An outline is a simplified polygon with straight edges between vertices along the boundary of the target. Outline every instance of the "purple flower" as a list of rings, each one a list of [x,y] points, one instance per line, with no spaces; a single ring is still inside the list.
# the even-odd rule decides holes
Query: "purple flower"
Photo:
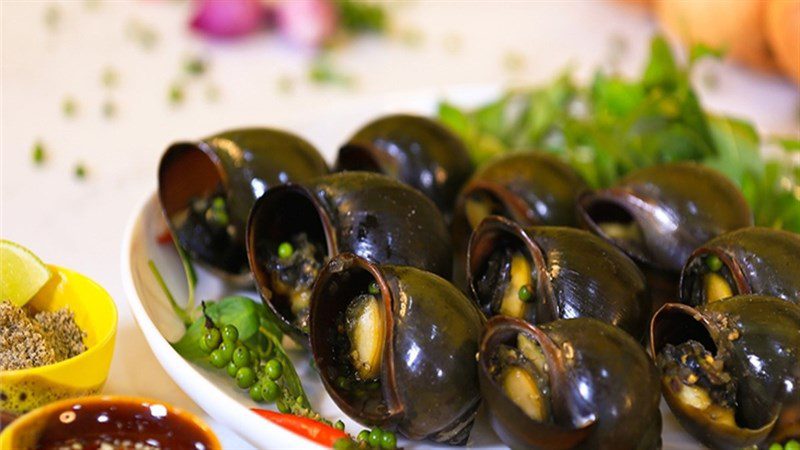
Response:
[[[302,47],[315,48],[321,45],[335,33],[338,18],[332,0],[290,0],[278,2],[275,6],[275,11],[278,29],[281,34],[292,43]]]
[[[208,36],[228,38],[242,36],[257,30],[263,26],[266,15],[265,7],[257,0],[195,0],[196,7],[194,15],[191,21],[191,28],[196,31]]]

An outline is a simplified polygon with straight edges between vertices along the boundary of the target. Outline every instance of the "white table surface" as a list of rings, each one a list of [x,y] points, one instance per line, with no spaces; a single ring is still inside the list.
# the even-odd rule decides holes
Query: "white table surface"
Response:
[[[657,26],[642,13],[605,2],[411,2],[391,4],[397,29],[417,29],[422,38],[419,46],[410,46],[399,39],[363,39],[334,55],[339,68],[358,77],[356,89],[314,86],[304,80],[309,54],[295,51],[279,39],[262,33],[233,43],[205,41],[190,33],[186,25],[191,2],[174,0],[104,1],[91,8],[83,1],[50,2],[1,0],[0,161],[0,236],[27,245],[47,261],[79,270],[101,283],[116,300],[120,315],[115,354],[105,393],[149,396],[167,401],[207,417],[167,376],[150,352],[127,307],[118,270],[123,229],[137,201],[156,187],[155,172],[160,154],[172,140],[201,137],[226,128],[245,125],[287,126],[301,133],[323,111],[369,107],[370,99],[392,93],[434,90],[461,84],[535,83],[545,81],[570,63],[583,75],[591,73],[593,67],[608,60],[612,40],[621,36],[630,45],[620,67],[627,73],[637,70],[647,51],[647,38]],[[708,107],[753,119],[763,131],[798,135],[798,88],[779,78],[755,74],[735,66],[711,63],[702,68],[719,74],[718,87],[702,96]],[[168,85],[179,76],[186,55],[201,55],[210,59],[210,73],[201,79],[212,80],[220,89],[219,101],[211,103],[204,98],[205,80],[188,87],[186,104],[174,108],[166,101]],[[144,51],[124,34],[131,19],[146,23],[157,31],[160,39],[152,51]],[[211,422],[227,449],[251,448],[230,431]],[[42,168],[32,165],[31,147],[38,138],[44,142],[50,158]],[[109,65],[120,74],[119,86],[109,91],[100,84],[100,72]],[[525,68],[512,74],[502,61],[510,51],[525,56]],[[45,9],[57,3],[61,18],[56,31],[44,26]],[[99,111],[105,97],[113,98],[120,112],[114,120],[105,119]],[[75,118],[64,118],[60,103],[68,95],[79,103]],[[79,159],[86,163],[90,174],[84,182],[75,181],[72,168]],[[277,79],[288,76],[296,80],[292,94],[281,93]],[[331,155],[339,142],[316,142],[326,154]]]

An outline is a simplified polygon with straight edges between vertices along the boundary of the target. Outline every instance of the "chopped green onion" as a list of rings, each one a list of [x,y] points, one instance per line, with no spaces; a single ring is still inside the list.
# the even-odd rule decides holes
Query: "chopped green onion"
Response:
[[[282,242],[278,248],[278,254],[279,258],[284,259],[290,258],[294,254],[294,249],[291,243],[287,242]]]
[[[380,288],[376,282],[371,282],[368,287],[368,293],[374,295],[378,295],[380,292]]]
[[[524,302],[528,302],[532,299],[533,295],[532,290],[529,285],[525,285],[521,286],[518,292],[518,298]]]
[[[205,216],[207,221],[219,226],[227,226],[229,223],[229,217],[227,212],[225,199],[221,197],[215,197],[212,201],[210,208],[206,212]]]
[[[719,257],[715,255],[709,255],[705,260],[706,265],[711,271],[716,272],[722,268],[723,264]]]

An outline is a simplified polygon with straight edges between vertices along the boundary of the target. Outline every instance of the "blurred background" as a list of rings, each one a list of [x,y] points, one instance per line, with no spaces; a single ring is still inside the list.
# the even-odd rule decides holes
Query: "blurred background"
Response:
[[[200,412],[157,365],[127,309],[119,275],[120,250],[124,226],[140,201],[155,190],[157,160],[170,141],[203,137],[228,128],[250,125],[282,126],[306,136],[330,159],[343,139],[376,113],[399,109],[436,115],[440,99],[461,107],[474,107],[500,97],[508,88],[517,91],[548,85],[567,70],[576,84],[592,84],[598,73],[636,79],[649,59],[652,36],[664,32],[682,64],[693,63],[689,76],[705,109],[744,120],[761,133],[784,142],[785,150],[771,150],[796,176],[772,179],[786,191],[790,202],[799,202],[797,142],[800,130],[800,1],[784,0],[623,2],[617,1],[417,1],[361,3],[323,0],[280,3],[254,0],[0,1],[2,24],[0,150],[0,235],[29,247],[43,258],[88,274],[108,289],[121,308],[118,344],[106,392],[154,396]],[[230,448],[245,445],[221,427],[218,431]],[[776,141],[764,138],[764,148]]]

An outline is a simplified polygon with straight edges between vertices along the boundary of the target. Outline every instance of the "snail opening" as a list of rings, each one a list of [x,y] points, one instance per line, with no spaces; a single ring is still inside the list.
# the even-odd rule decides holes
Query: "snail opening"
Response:
[[[487,231],[471,256],[470,267],[478,266],[471,276],[472,288],[482,309],[490,316],[501,315],[525,319],[535,324],[536,309],[534,306],[537,295],[537,281],[535,265],[528,249],[520,238],[506,231],[500,230]]]
[[[487,189],[475,188],[467,197],[464,204],[464,212],[468,223],[471,229],[476,229],[483,219],[491,215],[499,215],[512,218],[499,198]]]
[[[543,352],[539,344],[536,340],[524,333],[518,333],[515,340],[511,340],[496,347],[490,358],[488,368],[489,374],[505,395],[531,419],[538,422],[548,422],[552,420],[548,366]]]
[[[384,393],[384,365],[385,345],[388,336],[385,295],[389,295],[387,289],[367,268],[357,266],[330,273],[325,279],[321,279],[318,289],[320,302],[315,306],[312,345],[322,374],[339,397],[362,418],[375,418],[386,417],[389,413]]]
[[[293,186],[282,186],[269,191],[262,200],[255,223],[251,225],[258,230],[257,261],[261,266],[256,270],[260,285],[269,289],[271,303],[281,316],[304,332],[308,332],[308,320],[311,294],[313,285],[320,271],[328,258],[328,243],[321,213],[305,191]]]
[[[709,332],[702,323],[683,310],[666,310],[658,320],[664,325],[661,330],[662,346],[657,352],[656,363],[660,370],[665,393],[684,408],[691,408],[700,412],[712,423],[719,426],[738,427],[737,408],[737,379],[731,374],[727,358],[728,354],[717,349]]]
[[[731,270],[722,258],[716,254],[709,252],[704,252],[693,257],[686,267],[684,277],[681,296],[684,302],[694,305],[701,305],[738,295],[738,290]]]
[[[231,273],[237,274],[246,270],[245,248],[243,242],[243,226],[235,222],[229,210],[224,182],[216,165],[209,155],[193,144],[184,143],[173,145],[165,154],[160,166],[159,175],[159,197],[171,227],[182,247],[202,261]]]
[[[644,235],[638,223],[630,212],[621,205],[613,201],[602,199],[596,199],[588,202],[585,206],[585,211],[588,217],[593,223],[595,227],[612,241],[624,243],[636,247],[642,247],[644,244]]]
[[[380,173],[384,172],[382,166],[373,153],[363,146],[351,144],[347,144],[340,149],[336,164],[338,171],[364,171]]]

